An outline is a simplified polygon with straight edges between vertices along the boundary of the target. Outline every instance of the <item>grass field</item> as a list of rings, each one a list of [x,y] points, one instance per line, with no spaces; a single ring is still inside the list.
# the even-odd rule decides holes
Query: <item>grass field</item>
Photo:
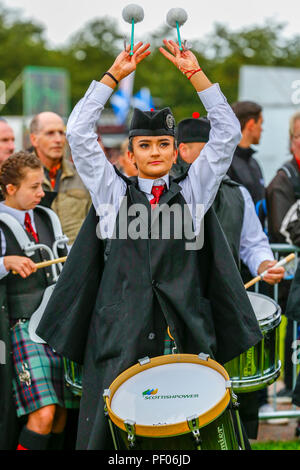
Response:
[[[300,450],[300,439],[289,441],[281,441],[259,442],[252,442],[251,446],[253,450]],[[284,344],[285,332],[287,321],[286,317],[283,314],[282,319],[280,326],[280,355],[281,363],[284,364]]]
[[[272,442],[259,442],[251,444],[252,450],[300,450],[300,440],[297,440],[293,441],[288,441],[284,442],[284,441],[276,442],[270,441]]]

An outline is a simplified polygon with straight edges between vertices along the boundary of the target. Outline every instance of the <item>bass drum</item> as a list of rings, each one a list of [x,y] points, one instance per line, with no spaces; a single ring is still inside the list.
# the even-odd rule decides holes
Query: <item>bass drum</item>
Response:
[[[263,337],[260,342],[229,362],[224,366],[229,374],[234,392],[239,393],[257,391],[273,383],[280,376],[281,363],[279,356],[279,326],[281,322],[281,310],[279,305],[272,299],[264,295],[252,292],[248,292],[249,299],[251,303],[260,327]]]
[[[139,450],[238,450],[239,446],[235,432],[230,406],[231,400],[231,385],[227,372],[221,365],[204,355],[176,354],[160,356],[152,359],[146,358],[119,375],[111,385],[104,393],[105,407],[105,412],[108,418],[113,441],[116,450],[134,449]]]

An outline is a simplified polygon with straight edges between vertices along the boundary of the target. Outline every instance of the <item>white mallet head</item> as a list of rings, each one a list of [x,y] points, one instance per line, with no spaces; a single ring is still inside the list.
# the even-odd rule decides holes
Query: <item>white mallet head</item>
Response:
[[[132,24],[132,20],[134,20],[134,23],[138,23],[144,20],[144,12],[143,8],[138,5],[134,4],[130,4],[125,7],[122,12],[122,16],[125,21],[131,24]]]
[[[184,9],[180,8],[172,8],[168,13],[166,18],[167,24],[171,27],[176,28],[178,22],[178,26],[181,26],[187,21],[188,17],[187,13]]]

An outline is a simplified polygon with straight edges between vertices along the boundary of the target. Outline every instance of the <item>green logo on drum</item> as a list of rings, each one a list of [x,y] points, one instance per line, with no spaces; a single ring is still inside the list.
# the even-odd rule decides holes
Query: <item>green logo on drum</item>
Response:
[[[149,389],[143,392],[143,396],[156,395],[158,391],[158,389]]]
[[[145,400],[146,399],[192,399],[199,398],[199,394],[188,394],[190,393],[184,394],[178,394],[172,395],[174,394],[164,395],[158,395],[158,389],[148,389],[141,393]]]

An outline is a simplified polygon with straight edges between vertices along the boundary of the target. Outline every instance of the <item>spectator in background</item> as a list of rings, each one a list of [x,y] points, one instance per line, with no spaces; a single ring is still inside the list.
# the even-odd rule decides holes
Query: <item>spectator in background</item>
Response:
[[[134,165],[129,157],[129,153],[128,149],[129,139],[125,139],[121,146],[119,159],[118,161],[119,167],[120,165],[120,170],[125,176],[129,177],[133,176],[137,176],[138,172],[138,171],[135,165]]]
[[[88,192],[82,182],[72,162],[68,160],[64,157],[64,153],[66,141],[64,123],[60,116],[51,112],[42,112],[34,117],[30,125],[30,139],[35,152],[43,164],[45,175],[43,186],[45,191],[58,193],[51,206],[51,208],[56,212],[60,219],[63,231],[69,237],[69,244],[73,243],[90,207],[90,197]]]
[[[280,168],[275,176],[268,186],[266,191],[266,195],[268,211],[268,225],[270,241],[274,243],[284,243],[293,244],[300,247],[300,220],[299,216],[300,212],[300,139],[300,112],[296,112],[290,119],[289,134],[289,143],[292,159],[287,162]],[[291,347],[293,339],[293,321],[288,318],[285,340],[284,389],[277,393],[281,402],[291,401],[293,383],[291,358],[294,351]],[[291,282],[290,280],[285,280],[279,291],[279,302],[284,313],[286,309],[286,304]]]
[[[242,132],[242,139],[237,147],[233,157],[232,163],[228,171],[228,174],[230,178],[244,186],[249,192],[255,205],[256,212],[262,225],[263,229],[266,229],[267,207],[265,197],[265,190],[263,174],[259,164],[253,156],[255,152],[251,145],[258,145],[261,139],[263,120],[262,107],[257,103],[250,101],[241,101],[233,104],[232,108],[240,123]],[[260,411],[265,412],[271,411],[271,405],[268,404],[267,389],[263,389],[258,392],[259,398],[259,407]],[[261,283],[259,287],[259,292],[270,297],[273,297],[273,290],[268,285]],[[244,282],[248,282],[252,277],[247,266],[242,263],[241,274]],[[275,423],[274,419],[271,423]]]
[[[246,187],[250,193],[256,207],[256,211],[264,227],[266,213],[265,209],[265,191],[263,173],[257,161],[253,156],[255,152],[251,145],[258,145],[261,137],[263,120],[262,107],[256,103],[249,101],[241,101],[232,105],[233,110],[240,122],[242,133],[242,139],[237,147],[233,157],[232,163],[228,171],[228,174],[230,178]]]
[[[6,121],[5,119],[1,118],[0,119],[0,167],[8,157],[14,153],[15,147],[15,139],[13,130]]]

